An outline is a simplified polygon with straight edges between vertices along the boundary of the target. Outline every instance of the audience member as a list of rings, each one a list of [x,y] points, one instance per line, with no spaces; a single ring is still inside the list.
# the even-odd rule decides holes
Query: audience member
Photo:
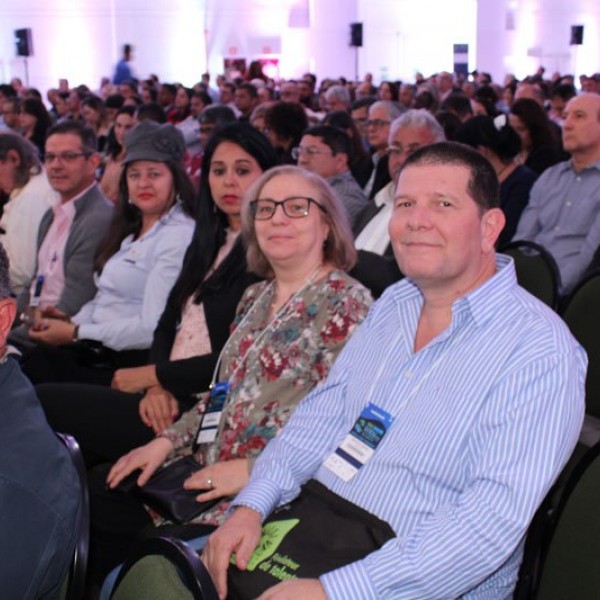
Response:
[[[548,168],[533,185],[528,205],[523,213],[514,238],[530,240],[543,245],[554,257],[558,265],[562,282],[562,292],[567,293],[575,286],[584,270],[591,261],[600,243],[600,95],[585,93],[570,100],[564,110],[563,143],[565,150],[571,154],[571,159]]]
[[[325,97],[327,106],[328,113],[340,111],[341,112],[350,112],[351,100],[350,93],[346,87],[341,85],[334,85],[329,87],[325,93]]]
[[[395,282],[402,276],[394,260],[389,230],[389,224],[394,208],[394,198],[398,174],[407,158],[418,149],[444,140],[444,132],[433,116],[426,109],[410,109],[394,120],[391,125],[388,141],[388,150],[389,156],[388,169],[390,180],[376,195],[372,203],[368,205],[358,217],[354,230],[356,247],[359,252],[359,261],[352,274],[373,290],[377,290],[374,295],[380,295],[387,286]]]
[[[0,244],[0,392],[1,404],[0,435],[0,474],[2,481],[0,496],[2,515],[0,522],[0,579],[2,583],[2,594],[7,598],[59,598],[64,581],[71,566],[78,532],[77,521],[81,505],[80,482],[68,452],[48,426],[32,387],[20,370],[18,362],[5,342],[16,314],[16,306],[9,284],[9,266],[6,254]]]
[[[8,97],[3,100],[0,105],[3,122],[0,126],[0,131],[5,130],[21,133],[20,120],[20,100],[16,97]]]
[[[111,202],[116,203],[119,192],[119,184],[121,176],[124,158],[126,153],[125,144],[125,136],[130,129],[135,125],[134,112],[134,108],[129,106],[125,106],[118,110],[113,126],[107,138],[106,151],[103,158],[102,173],[99,184],[101,190],[104,194]]]
[[[50,185],[59,194],[60,202],[46,212],[40,224],[37,243],[37,275],[18,298],[20,311],[29,306],[27,316],[35,322],[49,310],[57,310],[70,317],[78,312],[84,303],[92,299],[96,290],[94,279],[94,257],[99,244],[106,234],[113,212],[113,207],[103,194],[95,181],[95,174],[101,160],[95,149],[95,137],[92,131],[83,127],[80,123],[67,121],[52,127],[48,132],[45,161]],[[29,323],[24,323],[11,332],[10,342],[28,347],[31,343],[27,335]]]
[[[209,539],[202,556],[222,598],[227,594],[227,569],[245,569],[261,537],[261,522],[277,507],[294,501],[309,478],[335,505],[346,501],[389,524],[388,541],[372,544],[377,549],[350,562],[340,554],[337,567],[314,579],[302,578],[302,563],[296,569],[298,577],[278,584],[268,595],[294,598],[417,597],[429,598],[510,597],[517,577],[525,535],[531,519],[576,444],[584,413],[585,355],[561,320],[548,308],[518,287],[512,259],[494,253],[494,244],[503,224],[503,213],[497,208],[498,186],[494,172],[483,157],[466,146],[446,143],[425,147],[408,158],[400,174],[390,228],[396,259],[407,278],[387,291],[341,353],[326,382],[301,403],[280,435],[271,441],[253,466],[250,482],[235,499],[228,520]],[[239,573],[239,581],[265,571],[263,556],[278,566],[276,555],[256,555],[252,569]],[[320,564],[320,555],[295,559],[295,547],[287,547],[285,562]],[[347,537],[337,530],[346,557],[356,531],[350,518]],[[303,537],[301,520],[293,534]],[[323,541],[331,560],[331,545]]]
[[[354,178],[349,167],[351,152],[350,139],[344,131],[329,125],[321,125],[308,128],[302,137],[299,145],[294,149],[293,154],[299,166],[319,175],[324,178],[335,191],[342,202],[348,216],[351,227],[353,226],[359,213],[367,206],[368,201],[362,190]]]
[[[528,167],[539,174],[543,173],[546,169],[560,162],[562,157],[559,142],[544,110],[536,101],[526,98],[516,100],[513,104],[509,117],[510,124],[521,138],[522,149],[517,158],[518,162]]]
[[[111,124],[103,101],[97,96],[90,95],[83,99],[81,103],[81,112],[84,124],[94,132],[96,136],[98,152],[103,152],[106,146],[107,139]]]
[[[30,98],[24,98],[20,103],[19,128],[26,139],[28,139],[38,150],[39,156],[43,161],[44,155],[44,146],[48,129],[51,127],[51,118],[41,100]]]
[[[134,78],[133,72],[129,63],[130,63],[133,57],[133,47],[129,44],[124,44],[122,51],[122,58],[117,62],[112,79],[112,83],[115,85],[119,85],[127,81],[133,80]]]
[[[379,100],[386,101],[399,102],[399,91],[398,86],[394,83],[390,81],[382,81],[379,86],[377,95]]]
[[[256,87],[250,83],[241,83],[236,89],[234,95],[234,104],[236,108],[240,113],[239,120],[249,122],[252,112],[258,103],[258,95]]]
[[[51,188],[38,157],[37,150],[31,143],[16,133],[0,132],[0,190],[9,196],[8,202],[4,205],[0,225],[0,239],[9,258],[10,268],[9,272],[11,287],[17,296],[26,292],[29,285],[35,274],[36,264],[36,250],[39,226],[43,216],[49,208],[58,202],[60,196]]]
[[[399,105],[390,101],[377,101],[368,108],[367,138],[372,150],[372,164],[370,176],[363,189],[367,198],[372,199],[390,180],[388,165],[388,139],[391,122],[405,111]]]
[[[298,145],[304,131],[308,126],[308,121],[305,110],[298,102],[279,101],[272,104],[267,111],[265,115],[266,135],[278,154],[280,164],[294,164],[294,160],[292,154],[292,149]]]
[[[498,239],[499,249],[513,238],[522,213],[528,202],[531,188],[538,177],[537,173],[525,166],[516,163],[515,158],[520,151],[521,145],[519,136],[509,124],[506,115],[502,114],[493,119],[486,116],[476,116],[465,123],[457,133],[456,141],[467,144],[478,150],[489,161],[497,175],[500,185],[500,207],[504,214],[506,223]]]

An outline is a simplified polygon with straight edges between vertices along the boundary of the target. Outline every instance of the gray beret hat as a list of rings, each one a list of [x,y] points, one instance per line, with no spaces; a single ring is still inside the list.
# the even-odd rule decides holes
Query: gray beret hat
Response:
[[[125,142],[126,154],[123,164],[127,164],[134,161],[143,160],[162,162],[179,162],[183,160],[186,147],[182,132],[171,124],[160,124],[146,119],[134,127],[125,135]]]

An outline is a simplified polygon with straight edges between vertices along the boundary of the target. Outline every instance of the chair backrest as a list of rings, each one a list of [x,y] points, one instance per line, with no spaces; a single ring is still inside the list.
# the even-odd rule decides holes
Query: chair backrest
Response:
[[[565,305],[562,316],[574,336],[584,348],[588,356],[589,361],[586,379],[586,413],[600,419],[600,271],[591,274],[578,285],[572,293]]]
[[[89,497],[86,466],[79,446],[72,436],[60,433],[56,433],[57,438],[66,446],[79,477],[82,497],[80,510],[77,525],[77,540],[71,568],[61,590],[61,600],[80,600],[84,594],[88,558],[90,535],[90,520]]]
[[[518,600],[532,599],[541,600],[596,600],[600,595],[600,513],[600,443],[585,454],[570,474],[565,485],[559,492],[558,499],[550,494],[543,503],[534,520],[527,539],[524,561],[529,570],[524,581],[520,579],[514,598]]]
[[[533,242],[523,240],[511,242],[502,247],[499,252],[509,255],[514,259],[517,278],[520,285],[543,302],[556,311],[559,301],[560,275],[556,262],[551,254],[542,246]]]
[[[112,591],[111,600],[218,600],[218,594],[210,576],[196,552],[183,541],[164,537],[145,539],[132,551],[123,565]]]

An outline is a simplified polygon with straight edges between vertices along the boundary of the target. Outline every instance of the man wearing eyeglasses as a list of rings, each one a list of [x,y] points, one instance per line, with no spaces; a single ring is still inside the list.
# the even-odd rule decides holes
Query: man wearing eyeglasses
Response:
[[[299,166],[317,174],[326,179],[330,185],[334,188],[345,207],[352,226],[356,222],[356,218],[368,204],[368,200],[354,178],[349,168],[350,144],[349,138],[345,132],[333,126],[322,125],[310,128],[304,133],[299,146],[293,149],[292,156],[296,159]]]
[[[94,178],[101,159],[95,150],[95,134],[78,122],[66,121],[49,129],[45,147],[45,160],[48,178],[51,186],[59,195],[59,202],[47,211],[41,221],[38,236],[37,272],[30,286],[18,299],[19,311],[25,310],[25,323],[11,332],[11,343],[26,348],[33,346],[27,335],[28,328],[44,316],[70,316],[76,313],[84,303],[92,299],[96,291],[93,276],[95,251],[106,234],[113,214],[113,206],[102,193]]]
[[[379,296],[388,286],[400,279],[402,275],[394,258],[388,227],[392,212],[398,174],[406,159],[419,148],[445,140],[444,131],[435,118],[426,109],[410,109],[392,122],[388,140],[388,170],[391,181],[379,191],[372,202],[359,214],[353,227],[355,238],[355,245],[358,251],[358,262],[351,274],[370,288],[375,296]]]
[[[399,104],[389,101],[378,101],[369,106],[368,119],[366,123],[367,140],[372,150],[372,158],[373,166],[370,177],[363,190],[368,199],[372,199],[390,180],[387,164],[387,158],[388,138],[391,122],[400,115],[403,111]]]

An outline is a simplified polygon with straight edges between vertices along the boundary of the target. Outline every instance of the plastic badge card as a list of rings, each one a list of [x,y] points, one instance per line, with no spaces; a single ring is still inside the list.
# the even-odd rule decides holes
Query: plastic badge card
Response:
[[[344,439],[338,448],[325,461],[323,465],[347,483],[371,457],[392,424],[393,418],[390,414],[370,402],[363,410],[350,432]]]

